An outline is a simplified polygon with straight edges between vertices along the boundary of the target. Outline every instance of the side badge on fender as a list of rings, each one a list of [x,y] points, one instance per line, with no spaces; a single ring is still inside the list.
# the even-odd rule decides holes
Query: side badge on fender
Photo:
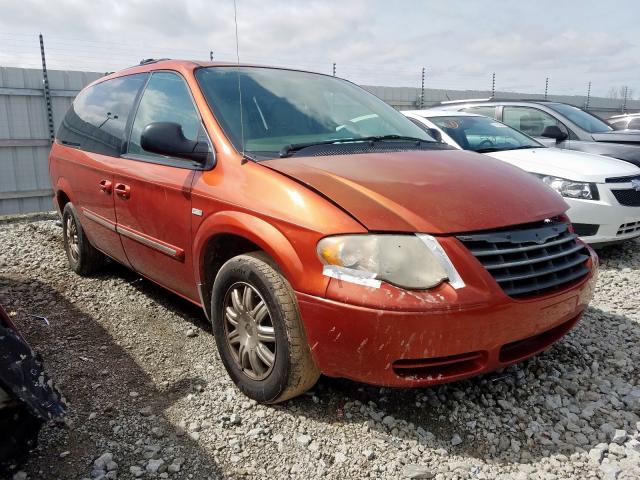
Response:
[[[193,208],[192,209],[192,214],[194,215],[201,216],[203,215],[203,211],[201,209]]]

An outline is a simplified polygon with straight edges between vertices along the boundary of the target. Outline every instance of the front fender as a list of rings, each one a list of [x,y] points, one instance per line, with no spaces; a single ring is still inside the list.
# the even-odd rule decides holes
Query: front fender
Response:
[[[256,244],[270,256],[278,265],[285,277],[295,287],[300,285],[304,276],[304,266],[299,256],[287,238],[276,228],[271,224],[257,217],[246,213],[235,211],[221,211],[208,216],[198,227],[194,237],[193,252],[194,270],[197,283],[202,285],[205,281],[204,258],[208,241],[213,237],[220,234],[233,234],[244,238]]]

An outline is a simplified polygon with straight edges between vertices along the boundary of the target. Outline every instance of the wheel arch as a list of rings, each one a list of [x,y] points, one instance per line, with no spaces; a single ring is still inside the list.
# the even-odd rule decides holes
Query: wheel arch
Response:
[[[210,311],[211,289],[216,276],[220,268],[226,261],[235,256],[254,251],[263,251],[270,257],[291,285],[296,285],[303,275],[304,270],[302,261],[289,241],[280,231],[271,224],[262,219],[243,212],[231,211],[223,211],[214,214],[206,218],[199,227],[194,237],[194,247],[193,256],[195,276],[204,310],[210,319]]]
[[[67,179],[59,177],[55,185],[54,190],[56,206],[61,216],[64,209],[64,207],[69,201],[76,205],[74,193]]]

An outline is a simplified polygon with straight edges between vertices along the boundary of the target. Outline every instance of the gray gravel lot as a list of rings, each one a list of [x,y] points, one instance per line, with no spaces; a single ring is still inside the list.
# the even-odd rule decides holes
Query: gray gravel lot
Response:
[[[61,231],[52,220],[22,221],[0,224],[0,299],[34,347],[44,355],[48,371],[68,399],[71,424],[67,429],[46,426],[40,436],[40,445],[16,477],[33,479],[130,478],[212,479],[223,478],[438,478],[483,479],[640,478],[640,241],[601,251],[601,268],[595,299],[583,319],[570,334],[544,354],[506,370],[459,383],[418,390],[387,390],[323,377],[309,394],[274,407],[257,405],[239,393],[228,378],[216,352],[209,326],[200,310],[114,263],[93,278],[80,278],[68,269],[62,246]],[[48,317],[49,326],[26,314]]]

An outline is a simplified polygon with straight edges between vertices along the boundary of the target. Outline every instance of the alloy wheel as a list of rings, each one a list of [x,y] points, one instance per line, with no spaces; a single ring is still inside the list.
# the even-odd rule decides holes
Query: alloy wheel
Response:
[[[270,313],[266,303],[258,291],[248,283],[238,282],[229,287],[226,293],[223,305],[223,311],[225,339],[236,364],[245,375],[254,380],[264,380],[271,372],[275,363],[276,353],[276,337]]]
[[[74,261],[78,261],[80,252],[80,247],[79,243],[78,230],[75,220],[72,215],[68,215],[66,221],[66,226],[67,240],[69,251],[71,256]]]

